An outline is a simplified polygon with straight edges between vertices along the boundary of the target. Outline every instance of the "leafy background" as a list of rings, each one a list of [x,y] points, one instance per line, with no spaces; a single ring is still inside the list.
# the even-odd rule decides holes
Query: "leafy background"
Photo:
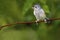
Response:
[[[37,3],[39,3],[44,10],[46,14],[49,18],[59,18],[60,16],[60,0],[0,0],[0,24],[1,26],[12,23],[19,22],[24,22],[35,21],[36,20],[33,14],[33,11],[32,6]],[[18,24],[6,27],[5,27],[1,30],[0,31],[0,40],[60,40],[60,20],[55,20],[57,21],[53,21],[51,25],[48,25],[43,22],[41,24],[40,22],[38,26],[35,24]]]

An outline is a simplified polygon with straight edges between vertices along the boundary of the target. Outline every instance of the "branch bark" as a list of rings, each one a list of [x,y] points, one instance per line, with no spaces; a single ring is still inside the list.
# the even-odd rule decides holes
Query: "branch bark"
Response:
[[[4,27],[13,25],[20,24],[31,24],[36,22],[34,21],[30,21],[32,22],[16,22],[11,24],[7,24],[3,26],[0,26],[0,30],[1,29]],[[51,18],[50,21],[59,20],[60,20],[60,18]],[[40,21],[37,23],[43,22],[45,22],[41,20],[42,21]],[[49,21],[49,20],[48,19],[48,21]]]

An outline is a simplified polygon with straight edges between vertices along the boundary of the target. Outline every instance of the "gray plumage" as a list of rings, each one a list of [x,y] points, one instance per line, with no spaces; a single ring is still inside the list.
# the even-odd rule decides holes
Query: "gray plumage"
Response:
[[[46,16],[45,12],[44,11],[39,4],[35,4],[33,8],[34,12],[33,12],[36,18],[36,22],[41,21],[39,20],[44,20],[46,24],[48,19],[49,20]]]

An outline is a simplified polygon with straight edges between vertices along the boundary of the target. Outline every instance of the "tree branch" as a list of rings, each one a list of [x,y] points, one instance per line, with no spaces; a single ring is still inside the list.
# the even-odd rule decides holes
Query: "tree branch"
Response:
[[[30,22],[16,22],[11,24],[7,24],[3,26],[0,26],[0,30],[1,29],[4,27],[13,25],[20,24],[31,24],[36,22],[34,21]],[[50,21],[59,20],[60,20],[60,18],[51,18]],[[45,21],[40,21],[37,23],[43,22]],[[48,21],[49,21],[49,20],[48,19]]]

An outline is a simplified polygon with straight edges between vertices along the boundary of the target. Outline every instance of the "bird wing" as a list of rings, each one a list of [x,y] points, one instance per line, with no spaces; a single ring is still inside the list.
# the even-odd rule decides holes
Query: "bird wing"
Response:
[[[46,15],[43,9],[40,9],[39,14],[40,18],[44,18],[42,19],[46,18]]]

